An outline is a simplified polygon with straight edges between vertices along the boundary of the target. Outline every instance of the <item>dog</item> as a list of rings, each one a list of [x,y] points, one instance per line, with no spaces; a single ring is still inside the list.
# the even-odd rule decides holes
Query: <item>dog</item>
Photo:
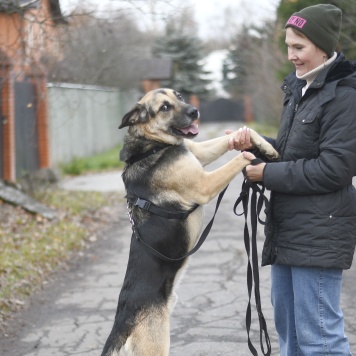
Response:
[[[128,263],[123,285],[120,293],[113,327],[102,352],[102,356],[165,356],[169,355],[170,339],[170,315],[176,299],[174,290],[181,275],[187,264],[187,254],[196,244],[203,227],[203,206],[220,193],[236,175],[240,173],[250,162],[240,153],[225,165],[211,172],[204,171],[203,167],[212,162],[228,151],[228,141],[235,133],[202,142],[190,140],[198,134],[197,121],[200,115],[198,110],[185,102],[181,94],[171,89],[162,88],[148,92],[123,118],[120,128],[128,127],[120,157],[126,164],[122,175],[129,204],[129,216],[133,228]],[[270,159],[278,159],[278,154],[271,145],[251,129],[251,140],[259,149],[261,153]]]

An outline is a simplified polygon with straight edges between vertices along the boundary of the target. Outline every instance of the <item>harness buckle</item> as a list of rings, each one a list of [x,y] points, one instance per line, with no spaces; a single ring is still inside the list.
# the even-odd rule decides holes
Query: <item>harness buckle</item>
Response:
[[[149,209],[151,205],[151,203],[150,202],[143,199],[137,198],[136,202],[133,204],[136,206],[140,207],[140,208],[145,210],[149,210]]]

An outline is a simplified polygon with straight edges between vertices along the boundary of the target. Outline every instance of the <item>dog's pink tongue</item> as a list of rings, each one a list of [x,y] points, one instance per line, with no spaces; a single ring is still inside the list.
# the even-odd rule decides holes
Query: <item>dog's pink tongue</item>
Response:
[[[187,127],[179,129],[185,134],[188,135],[190,133],[194,135],[198,134],[199,133],[198,126],[199,125],[193,124]]]

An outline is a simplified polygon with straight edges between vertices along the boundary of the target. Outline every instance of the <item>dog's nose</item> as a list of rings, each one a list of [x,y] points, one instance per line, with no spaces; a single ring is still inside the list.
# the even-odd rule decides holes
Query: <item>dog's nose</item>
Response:
[[[187,112],[188,116],[194,119],[200,118],[199,117],[199,111],[194,107],[190,107]]]

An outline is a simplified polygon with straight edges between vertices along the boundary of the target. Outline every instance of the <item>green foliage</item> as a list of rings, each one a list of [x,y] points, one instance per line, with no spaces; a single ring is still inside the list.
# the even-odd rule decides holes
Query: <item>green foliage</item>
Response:
[[[210,82],[210,80],[204,78],[208,73],[203,68],[204,49],[201,41],[196,37],[180,31],[172,25],[167,25],[165,35],[157,38],[153,48],[153,53],[156,57],[163,58],[170,58],[173,63],[173,78],[161,84],[164,86],[173,88],[181,93],[185,96],[189,96],[195,94],[201,97],[207,96],[210,91],[206,88]]]
[[[233,98],[238,98],[246,92],[246,83],[249,72],[249,68],[251,64],[251,59],[254,54],[254,49],[259,46],[261,39],[251,34],[251,31],[255,31],[255,28],[244,26],[242,30],[237,34],[235,44],[234,46],[230,46],[227,58],[224,64],[224,80],[223,82],[224,88]]]
[[[290,73],[294,71],[295,69],[294,65],[289,61],[285,60],[287,61],[282,62],[277,70],[276,75],[276,76],[280,82],[283,82],[284,78]]]
[[[85,158],[81,158],[75,157],[69,162],[61,165],[61,169],[64,174],[73,175],[79,175],[86,172],[95,172],[112,169],[121,169],[124,163],[119,160],[119,156],[120,146],[116,146],[116,147],[112,149],[91,157]]]
[[[343,21],[340,35],[339,44],[337,50],[341,50],[349,60],[356,59],[356,28],[355,24],[356,18],[356,2],[348,0],[281,0],[277,10],[277,16],[281,29],[282,29],[289,18],[292,14],[306,7],[321,4],[331,4],[336,6],[342,10],[343,14]],[[278,41],[280,47],[283,52],[286,53],[285,38],[285,32],[281,31]],[[285,77],[290,72],[288,64],[286,65],[284,70],[281,70],[279,77]]]
[[[278,125],[274,125],[263,123],[259,123],[255,121],[249,124],[248,123],[248,127],[256,131],[261,135],[269,137],[275,138],[277,137],[278,129]]]
[[[329,2],[332,4],[340,8],[343,12],[343,20],[342,27],[340,35],[339,44],[339,49],[345,54],[346,58],[352,60],[356,60],[356,28],[355,24],[356,20],[356,2],[348,0],[336,0]]]

